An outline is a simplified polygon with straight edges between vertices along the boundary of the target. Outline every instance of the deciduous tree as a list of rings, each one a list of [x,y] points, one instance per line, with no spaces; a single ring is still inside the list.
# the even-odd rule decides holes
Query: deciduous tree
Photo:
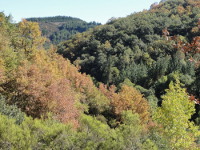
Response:
[[[171,83],[168,90],[166,90],[167,93],[162,97],[163,99],[162,106],[158,108],[155,112],[154,117],[155,121],[162,125],[163,129],[163,134],[165,137],[171,144],[174,150],[175,149],[194,149],[195,141],[195,137],[200,134],[199,133],[198,128],[194,126],[194,123],[189,121],[191,117],[191,115],[195,112],[194,103],[189,100],[185,89],[180,87],[182,86],[180,84],[177,80],[177,83]]]

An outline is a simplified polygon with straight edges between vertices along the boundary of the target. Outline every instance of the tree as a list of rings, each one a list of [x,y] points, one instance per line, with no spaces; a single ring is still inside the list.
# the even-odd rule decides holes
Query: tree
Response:
[[[122,114],[123,111],[127,111],[130,110],[134,113],[140,114],[139,115],[140,118],[142,123],[144,123],[148,122],[150,118],[149,113],[149,105],[147,101],[140,92],[135,89],[135,88],[127,86],[128,85],[123,85],[119,93],[113,93],[112,98],[112,102],[111,102],[114,108],[115,113],[118,114]]]
[[[16,38],[14,42],[13,43],[14,47],[19,50],[20,49],[22,49],[26,52],[24,53],[29,53],[31,50],[36,49],[40,49],[42,48],[44,43],[46,39],[43,37],[42,37],[40,29],[38,23],[26,21],[27,20],[21,20],[23,21],[19,23],[18,28],[18,33],[19,33]]]
[[[103,123],[95,118],[86,115],[82,115],[81,118],[80,123],[81,121],[81,126],[77,135],[77,140],[76,138],[75,145],[78,146],[74,149],[103,149],[101,150],[108,149],[121,149],[122,146],[121,141],[117,141],[120,140],[121,140],[118,136],[115,130],[110,128],[108,125]]]
[[[173,149],[193,149],[195,144],[195,137],[200,134],[199,133],[198,128],[191,122],[188,120],[192,117],[190,116],[195,112],[194,103],[190,101],[189,102],[188,96],[185,89],[180,87],[182,86],[180,84],[177,80],[177,83],[170,82],[169,89],[166,90],[167,93],[163,96],[162,97],[163,99],[162,106],[158,108],[155,112],[153,116],[155,120],[158,123],[163,127],[163,134],[167,140],[171,143]]]
[[[25,116],[25,112],[24,114],[19,108],[16,108],[18,107],[14,105],[10,105],[6,104],[6,101],[3,96],[0,95],[0,114],[7,116],[9,118],[13,118],[15,119],[15,123],[17,124],[21,124],[23,121]]]
[[[122,114],[122,118],[123,124],[118,125],[120,126],[115,130],[118,132],[118,136],[121,137],[123,137],[123,141],[121,141],[124,150],[125,149],[141,149],[142,143],[142,138],[145,138],[142,136],[144,132],[144,126],[142,125],[141,124],[140,116],[136,113],[134,113],[130,110],[126,111],[123,111]]]
[[[58,57],[51,58],[50,53],[48,56],[46,51],[37,50],[31,55],[31,59],[29,61],[25,60],[21,62],[21,65],[17,69],[16,75],[12,84],[9,88],[13,87],[13,93],[9,96],[12,97],[10,101],[15,104],[24,112],[34,118],[41,118],[41,116],[46,116],[48,112],[52,112],[54,114],[55,118],[59,120],[64,123],[70,122],[77,126],[78,122],[77,120],[79,112],[75,105],[76,102],[78,102],[78,93],[73,89],[71,81],[67,79],[66,73],[69,69],[64,72],[63,73],[60,64],[54,63],[62,57]],[[74,70],[74,74],[78,73],[77,70]],[[67,67],[67,62],[63,61],[63,62]],[[71,68],[71,73],[73,73],[72,70]],[[63,59],[59,60],[62,61]]]
[[[31,149],[31,144],[33,139],[32,138],[30,132],[27,128],[23,128],[20,126],[16,124],[15,125],[16,120],[6,117],[8,116],[2,115],[0,112],[0,149],[11,149],[15,150],[20,149],[27,149],[27,150]]]

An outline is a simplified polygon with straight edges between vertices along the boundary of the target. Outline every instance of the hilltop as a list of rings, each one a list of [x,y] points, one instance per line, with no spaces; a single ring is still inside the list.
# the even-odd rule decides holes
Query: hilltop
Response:
[[[100,24],[100,23],[93,22],[89,22],[89,23],[78,18],[76,18],[68,16],[57,16],[53,17],[48,17],[30,18],[26,18],[27,21],[30,21],[39,23],[40,28],[42,32],[42,35],[46,37],[50,40],[51,43],[56,44],[69,39],[74,35],[77,33],[81,33]]]

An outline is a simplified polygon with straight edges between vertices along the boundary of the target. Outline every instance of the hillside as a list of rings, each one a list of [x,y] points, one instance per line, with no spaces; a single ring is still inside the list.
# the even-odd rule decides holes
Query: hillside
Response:
[[[85,32],[77,34],[69,40],[59,44],[58,52],[68,59],[64,58],[57,53],[57,48],[52,45],[48,48],[44,48],[45,38],[40,30],[39,23],[25,20],[17,24],[13,24],[3,12],[0,13],[0,149],[40,150],[53,149],[58,150],[62,149],[89,150],[130,150],[196,150],[200,148],[200,133],[199,129],[200,123],[199,105],[200,81],[199,73],[200,69],[200,37],[199,20],[200,8],[200,2],[195,0],[166,0],[151,6],[150,10],[133,14],[124,18],[113,20],[105,25],[95,27]]]
[[[147,10],[127,16],[126,18],[116,19],[105,25],[99,26],[85,33],[79,34],[72,39],[61,44],[58,52],[75,64],[81,66],[81,71],[91,75],[98,81],[102,82],[108,85],[113,84],[117,86],[126,80],[130,80],[133,84],[141,86],[141,89],[145,88],[144,93],[147,97],[150,93],[154,93],[158,99],[164,92],[171,80],[176,76],[189,88],[189,91],[199,97],[199,91],[192,90],[190,86],[197,86],[195,81],[197,76],[195,74],[198,69],[199,55],[199,35],[200,2],[197,0],[168,0],[151,7],[151,9],[147,11]]]
[[[57,44],[63,41],[67,40],[75,34],[77,33],[81,33],[100,24],[95,22],[92,22],[88,23],[78,18],[69,17],[65,16],[57,16],[53,17],[49,17],[31,18],[27,18],[26,20],[39,23],[40,28],[42,32],[42,35],[46,37],[50,40],[51,43],[56,44]]]
[[[124,18],[116,19],[105,25],[99,26],[89,31],[75,36],[75,37],[68,41],[61,43],[58,49],[58,52],[68,59],[74,64],[80,66],[80,71],[89,74],[97,81],[94,82],[102,82],[107,85],[116,85],[119,89],[122,82],[135,87],[140,90],[151,103],[160,105],[162,100],[161,97],[165,93],[165,89],[169,88],[169,83],[178,79],[183,83],[190,95],[192,95],[198,100],[200,97],[200,83],[199,77],[200,61],[200,7],[200,0],[168,0],[166,1],[162,1],[158,4],[152,5],[150,10],[144,10],[143,12],[135,13]],[[196,114],[194,118],[198,120],[199,115]],[[199,106],[197,106],[197,112],[200,111]]]

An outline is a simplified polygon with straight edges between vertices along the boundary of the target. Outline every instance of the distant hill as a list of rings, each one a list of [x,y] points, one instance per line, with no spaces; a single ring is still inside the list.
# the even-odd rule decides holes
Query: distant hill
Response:
[[[75,18],[67,16],[56,16],[54,17],[46,17],[32,18],[28,18],[26,19],[27,21],[38,22],[41,29],[43,35],[47,37],[50,41],[51,43],[56,44],[69,39],[74,34],[83,32],[98,25],[100,25],[100,23],[94,22],[89,22],[89,23],[78,18]]]

